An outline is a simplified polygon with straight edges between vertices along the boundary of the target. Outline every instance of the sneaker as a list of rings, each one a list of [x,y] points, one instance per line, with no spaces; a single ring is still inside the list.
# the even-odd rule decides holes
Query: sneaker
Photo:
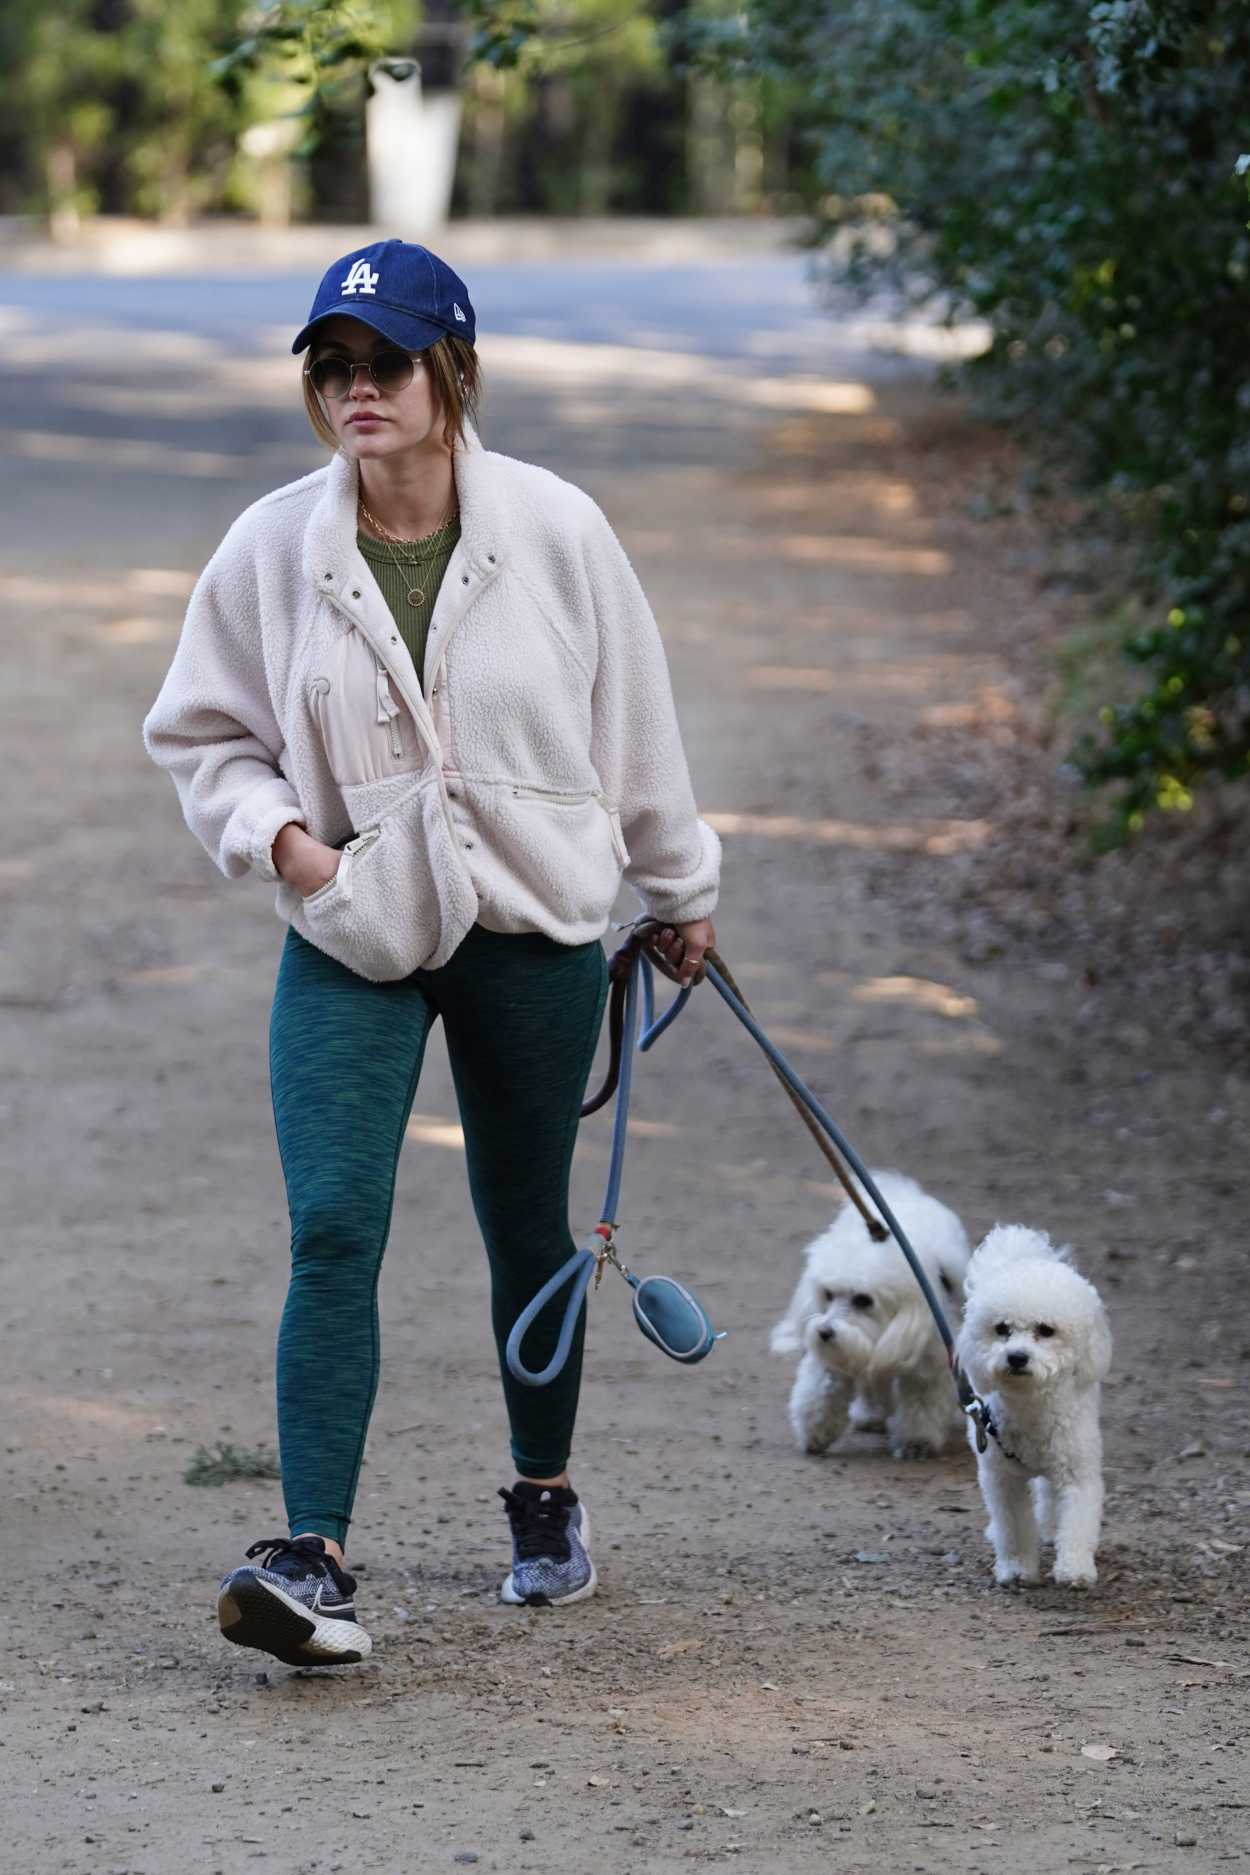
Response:
[[[249,1562],[226,1575],[218,1595],[218,1619],[224,1637],[237,1644],[262,1650],[291,1666],[356,1663],[371,1652],[371,1637],[356,1623],[354,1601],[356,1582],[327,1552],[320,1536],[303,1536],[295,1540],[271,1539],[255,1543],[245,1552]]]
[[[589,1520],[584,1506],[569,1487],[547,1487],[520,1481],[511,1490],[501,1489],[499,1493],[506,1503],[513,1541],[513,1567],[501,1588],[501,1599],[509,1604],[537,1606],[568,1603],[592,1596],[598,1579],[589,1552]]]

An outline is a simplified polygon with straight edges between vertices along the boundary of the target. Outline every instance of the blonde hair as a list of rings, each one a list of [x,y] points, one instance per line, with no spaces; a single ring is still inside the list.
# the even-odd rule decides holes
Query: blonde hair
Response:
[[[444,440],[449,448],[464,443],[466,423],[476,425],[481,386],[481,367],[475,348],[464,339],[449,333],[420,354],[430,375],[433,393],[444,418]],[[302,376],[303,399],[309,422],[318,440],[336,453],[340,444],[324,413],[306,369]]]

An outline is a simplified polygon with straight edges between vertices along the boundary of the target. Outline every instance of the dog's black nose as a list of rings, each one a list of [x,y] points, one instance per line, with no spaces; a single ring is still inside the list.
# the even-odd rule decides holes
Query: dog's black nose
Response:
[[[1027,1351],[1012,1350],[1007,1356],[1007,1364],[1010,1370],[1017,1373],[1025,1371],[1028,1367],[1030,1358]]]
[[[823,1341],[827,1342],[835,1339],[835,1331],[833,1327],[827,1324],[822,1324],[818,1330],[818,1337]]]

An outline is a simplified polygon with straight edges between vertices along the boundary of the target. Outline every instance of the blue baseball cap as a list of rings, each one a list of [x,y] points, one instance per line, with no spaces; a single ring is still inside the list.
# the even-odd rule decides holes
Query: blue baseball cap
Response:
[[[392,238],[355,250],[329,268],[321,281],[308,319],[291,348],[297,354],[310,345],[316,326],[334,315],[348,315],[368,325],[404,349],[418,352],[448,334],[475,343],[475,314],[464,284],[448,265],[424,247]]]

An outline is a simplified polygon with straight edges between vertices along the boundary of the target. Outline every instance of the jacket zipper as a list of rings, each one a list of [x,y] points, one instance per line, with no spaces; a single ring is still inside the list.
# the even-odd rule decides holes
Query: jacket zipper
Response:
[[[560,806],[581,805],[588,801],[594,801],[607,815],[614,850],[621,865],[626,866],[629,857],[616,814],[601,789],[576,791],[549,790],[517,784],[510,788],[514,798],[544,800]]]
[[[545,800],[564,805],[581,805],[590,799],[606,807],[606,800],[600,790],[562,790],[546,789],[525,785],[514,785],[511,790],[513,797],[527,799]]]

